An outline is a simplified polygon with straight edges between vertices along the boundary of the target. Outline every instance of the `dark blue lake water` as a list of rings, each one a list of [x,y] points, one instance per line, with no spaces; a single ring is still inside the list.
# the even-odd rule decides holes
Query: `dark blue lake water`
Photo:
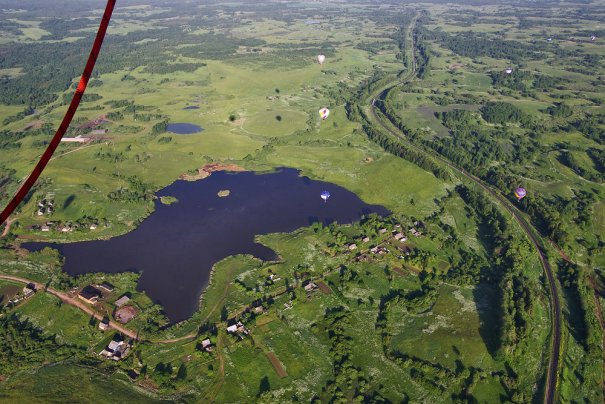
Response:
[[[47,246],[58,249],[65,258],[64,270],[72,275],[94,272],[114,273],[128,271],[142,271],[138,288],[145,291],[157,303],[161,304],[172,323],[189,318],[198,308],[200,295],[207,284],[213,264],[228,256],[238,254],[251,254],[263,260],[276,259],[275,251],[254,242],[255,235],[291,231],[319,221],[327,224],[332,222],[347,223],[358,221],[362,215],[372,213],[388,215],[389,211],[383,206],[366,204],[353,193],[336,185],[299,176],[298,170],[284,168],[269,174],[216,172],[206,179],[194,182],[178,181],[158,192],[157,196],[174,196],[180,201],[168,206],[156,201],[156,210],[133,231],[125,235],[108,240],[72,243],[68,244],[24,243],[24,247],[30,250],[39,250]],[[325,203],[319,195],[325,190],[329,191],[331,196]],[[221,190],[230,190],[230,196],[221,198],[216,194]]]
[[[184,110],[195,110],[200,108],[200,107],[196,105],[194,105],[190,106],[184,107]]]
[[[202,132],[203,128],[197,125],[189,123],[169,123],[166,128],[167,131],[172,133],[179,134],[192,134]]]

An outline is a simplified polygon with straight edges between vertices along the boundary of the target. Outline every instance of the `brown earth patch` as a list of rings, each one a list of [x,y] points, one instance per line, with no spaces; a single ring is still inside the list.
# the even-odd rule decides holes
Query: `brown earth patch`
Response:
[[[105,123],[109,123],[110,122],[107,118],[105,114],[103,114],[92,120],[78,127],[80,129],[91,129],[101,125]]]
[[[404,276],[405,274],[404,270],[401,268],[397,267],[393,267],[392,270],[399,275]]]
[[[456,69],[461,68],[466,66],[465,64],[459,63],[454,63],[449,66],[450,69]]]
[[[288,376],[287,372],[286,372],[281,363],[277,357],[273,352],[266,352],[266,355],[269,360],[274,368],[276,372],[276,373],[280,378],[284,378]]]
[[[42,120],[37,120],[33,121],[23,128],[22,131],[27,131],[33,129],[40,129],[44,123],[44,121]]]
[[[332,291],[330,287],[324,283],[322,282],[316,282],[316,284],[323,294],[324,294],[328,295],[332,293]]]
[[[125,324],[132,320],[136,315],[138,312],[136,308],[132,306],[123,306],[116,310],[114,317],[117,321],[123,324]]]
[[[220,171],[229,171],[238,172],[245,171],[245,169],[235,164],[225,163],[209,163],[202,167],[197,169],[197,174],[192,174],[184,173],[178,178],[189,181],[194,181],[206,178],[210,176],[213,172]]]

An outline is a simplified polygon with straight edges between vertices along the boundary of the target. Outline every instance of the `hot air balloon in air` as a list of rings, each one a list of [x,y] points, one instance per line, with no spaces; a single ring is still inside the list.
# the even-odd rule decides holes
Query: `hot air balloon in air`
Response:
[[[321,198],[325,201],[323,202],[327,202],[328,198],[330,197],[330,193],[327,191],[322,191],[321,196],[320,194]]]
[[[319,110],[319,114],[322,119],[322,120],[326,120],[328,117],[330,113],[329,109],[324,107]]]
[[[326,58],[326,56],[322,54],[321,54],[317,56],[317,59],[320,65],[324,65],[323,64]]]
[[[514,193],[518,200],[519,201],[525,197],[526,195],[526,191],[524,188],[520,187],[514,191]]]

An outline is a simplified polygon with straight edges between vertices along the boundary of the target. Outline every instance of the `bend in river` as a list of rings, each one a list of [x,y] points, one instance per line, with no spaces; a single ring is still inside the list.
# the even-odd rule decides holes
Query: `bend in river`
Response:
[[[204,180],[193,182],[179,180],[158,192],[157,196],[172,196],[178,199],[177,203],[165,206],[158,199],[155,203],[155,211],[130,233],[107,240],[60,244],[38,243],[23,243],[28,250],[39,250],[47,246],[58,249],[65,258],[64,270],[72,275],[94,272],[114,273],[128,271],[142,271],[138,288],[145,291],[156,303],[161,304],[172,322],[182,321],[190,317],[198,308],[201,293],[208,283],[212,266],[223,258],[237,254],[251,254],[263,260],[276,259],[275,251],[254,242],[255,235],[291,231],[320,221],[327,224],[332,222],[347,223],[358,221],[362,215],[372,213],[388,216],[389,211],[382,206],[365,204],[356,194],[336,185],[299,176],[299,172],[294,169],[284,168],[270,174],[216,172]],[[326,203],[321,199],[320,193],[326,189],[331,195]],[[217,194],[222,190],[229,190],[229,196],[220,198]]]

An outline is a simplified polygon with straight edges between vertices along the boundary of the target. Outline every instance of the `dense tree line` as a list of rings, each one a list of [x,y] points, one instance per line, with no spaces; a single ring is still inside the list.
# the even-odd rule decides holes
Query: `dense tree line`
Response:
[[[601,175],[600,178],[601,181],[605,180],[605,150],[591,147],[592,148],[588,148],[586,152],[591,159],[592,159],[596,169]]]
[[[6,125],[10,124],[10,123],[18,121],[26,117],[35,113],[35,109],[33,107],[29,106],[22,111],[13,116],[10,116],[4,119],[3,124]]]
[[[512,104],[504,102],[489,102],[480,108],[481,115],[484,120],[489,123],[503,124],[510,123],[518,123],[523,120],[527,120],[528,118],[521,109]]]
[[[504,87],[524,93],[528,92],[531,89],[532,75],[529,71],[518,70],[508,75],[505,71],[499,71],[491,72],[490,76],[492,80],[492,84],[496,87]]]
[[[136,176],[131,176],[127,178],[128,186],[120,188],[107,194],[109,199],[115,201],[132,202],[151,201],[154,197],[154,191],[149,185],[144,183]]]
[[[556,103],[553,105],[548,107],[545,111],[554,117],[566,118],[570,117],[573,113],[573,111],[571,107],[564,103]]]
[[[576,129],[580,132],[586,137],[595,141],[600,144],[605,144],[605,129],[601,126],[605,124],[605,116],[601,115],[586,115],[584,118],[576,120],[569,125]]]
[[[570,150],[561,150],[560,152],[559,161],[570,168],[578,175],[588,180],[593,181],[602,181],[604,178],[603,174],[595,171],[589,168],[588,169],[576,159]],[[600,163],[605,156],[602,150],[592,148],[589,156],[592,158],[596,157],[595,163]]]
[[[395,140],[390,136],[385,135],[381,131],[377,130],[370,124],[364,124],[363,128],[365,132],[370,139],[378,144],[385,150],[390,153],[407,160],[432,173],[438,178],[445,180],[449,180],[450,178],[449,173],[433,160],[414,150],[406,146],[401,142]]]
[[[515,64],[522,60],[526,60],[539,57],[539,53],[535,51],[533,47],[517,41],[509,40],[498,40],[488,38],[486,34],[473,31],[467,31],[451,34],[438,29],[430,30],[426,28],[423,20],[417,30],[419,38],[426,40],[433,40],[437,41],[445,47],[459,55],[472,58],[481,57],[489,57],[497,59],[511,59]]]
[[[6,199],[10,197],[9,189],[11,185],[16,182],[15,174],[16,176],[16,169],[8,168],[0,163],[0,201],[4,201]]]
[[[379,392],[373,389],[361,369],[355,366],[352,360],[354,352],[351,336],[346,335],[350,325],[350,312],[340,305],[339,307],[326,309],[322,324],[330,341],[329,353],[333,364],[333,377],[327,381],[323,391],[330,403],[347,403],[351,400],[361,402],[386,402]],[[323,402],[317,396],[311,401],[316,403]]]
[[[600,326],[596,317],[595,313],[588,308],[586,302],[591,300],[593,291],[587,287],[586,283],[582,281],[586,273],[577,265],[571,262],[561,259],[558,263],[558,277],[562,287],[567,304],[567,308],[564,313],[569,323],[572,335],[587,352],[591,353],[595,361],[600,357],[600,349],[598,348],[601,344],[599,332]]]
[[[4,130],[0,132],[0,150],[17,149],[21,147],[21,143],[18,141],[24,138],[27,135],[23,132],[12,132]]]
[[[42,331],[27,320],[22,320],[14,313],[0,318],[0,373],[5,375],[13,373],[20,369],[46,362],[55,363],[69,358],[79,353],[79,349],[58,343],[54,336],[44,335]]]
[[[415,30],[414,36],[415,40],[416,56],[416,62],[417,66],[416,75],[419,79],[424,79],[430,70],[431,54],[430,50],[427,44],[420,35],[417,35]]]
[[[523,135],[513,132],[505,127],[501,127],[492,129],[482,126],[477,120],[473,112],[456,109],[451,111],[439,112],[435,114],[450,131],[451,136],[423,142],[425,145],[445,156],[456,164],[478,175],[482,175],[487,167],[494,161],[511,161],[517,163],[521,163],[531,160],[540,145]],[[489,117],[493,119],[500,119],[506,115],[505,113],[495,113],[494,108],[488,107]],[[495,108],[500,111],[505,109],[500,107]],[[507,113],[512,110],[506,109]]]
[[[487,228],[488,239],[484,240],[493,251],[500,251],[500,255],[494,254],[492,258],[491,270],[481,279],[486,282],[498,285],[497,290],[501,293],[498,297],[501,315],[499,328],[500,342],[500,349],[503,355],[512,355],[520,341],[527,336],[527,323],[532,311],[533,303],[536,297],[534,292],[537,288],[536,282],[525,275],[525,257],[530,255],[531,247],[526,240],[516,240],[512,235],[507,225],[506,219],[496,206],[477,192],[465,186],[461,185],[456,189],[460,196],[472,210],[476,216],[479,223]]]

